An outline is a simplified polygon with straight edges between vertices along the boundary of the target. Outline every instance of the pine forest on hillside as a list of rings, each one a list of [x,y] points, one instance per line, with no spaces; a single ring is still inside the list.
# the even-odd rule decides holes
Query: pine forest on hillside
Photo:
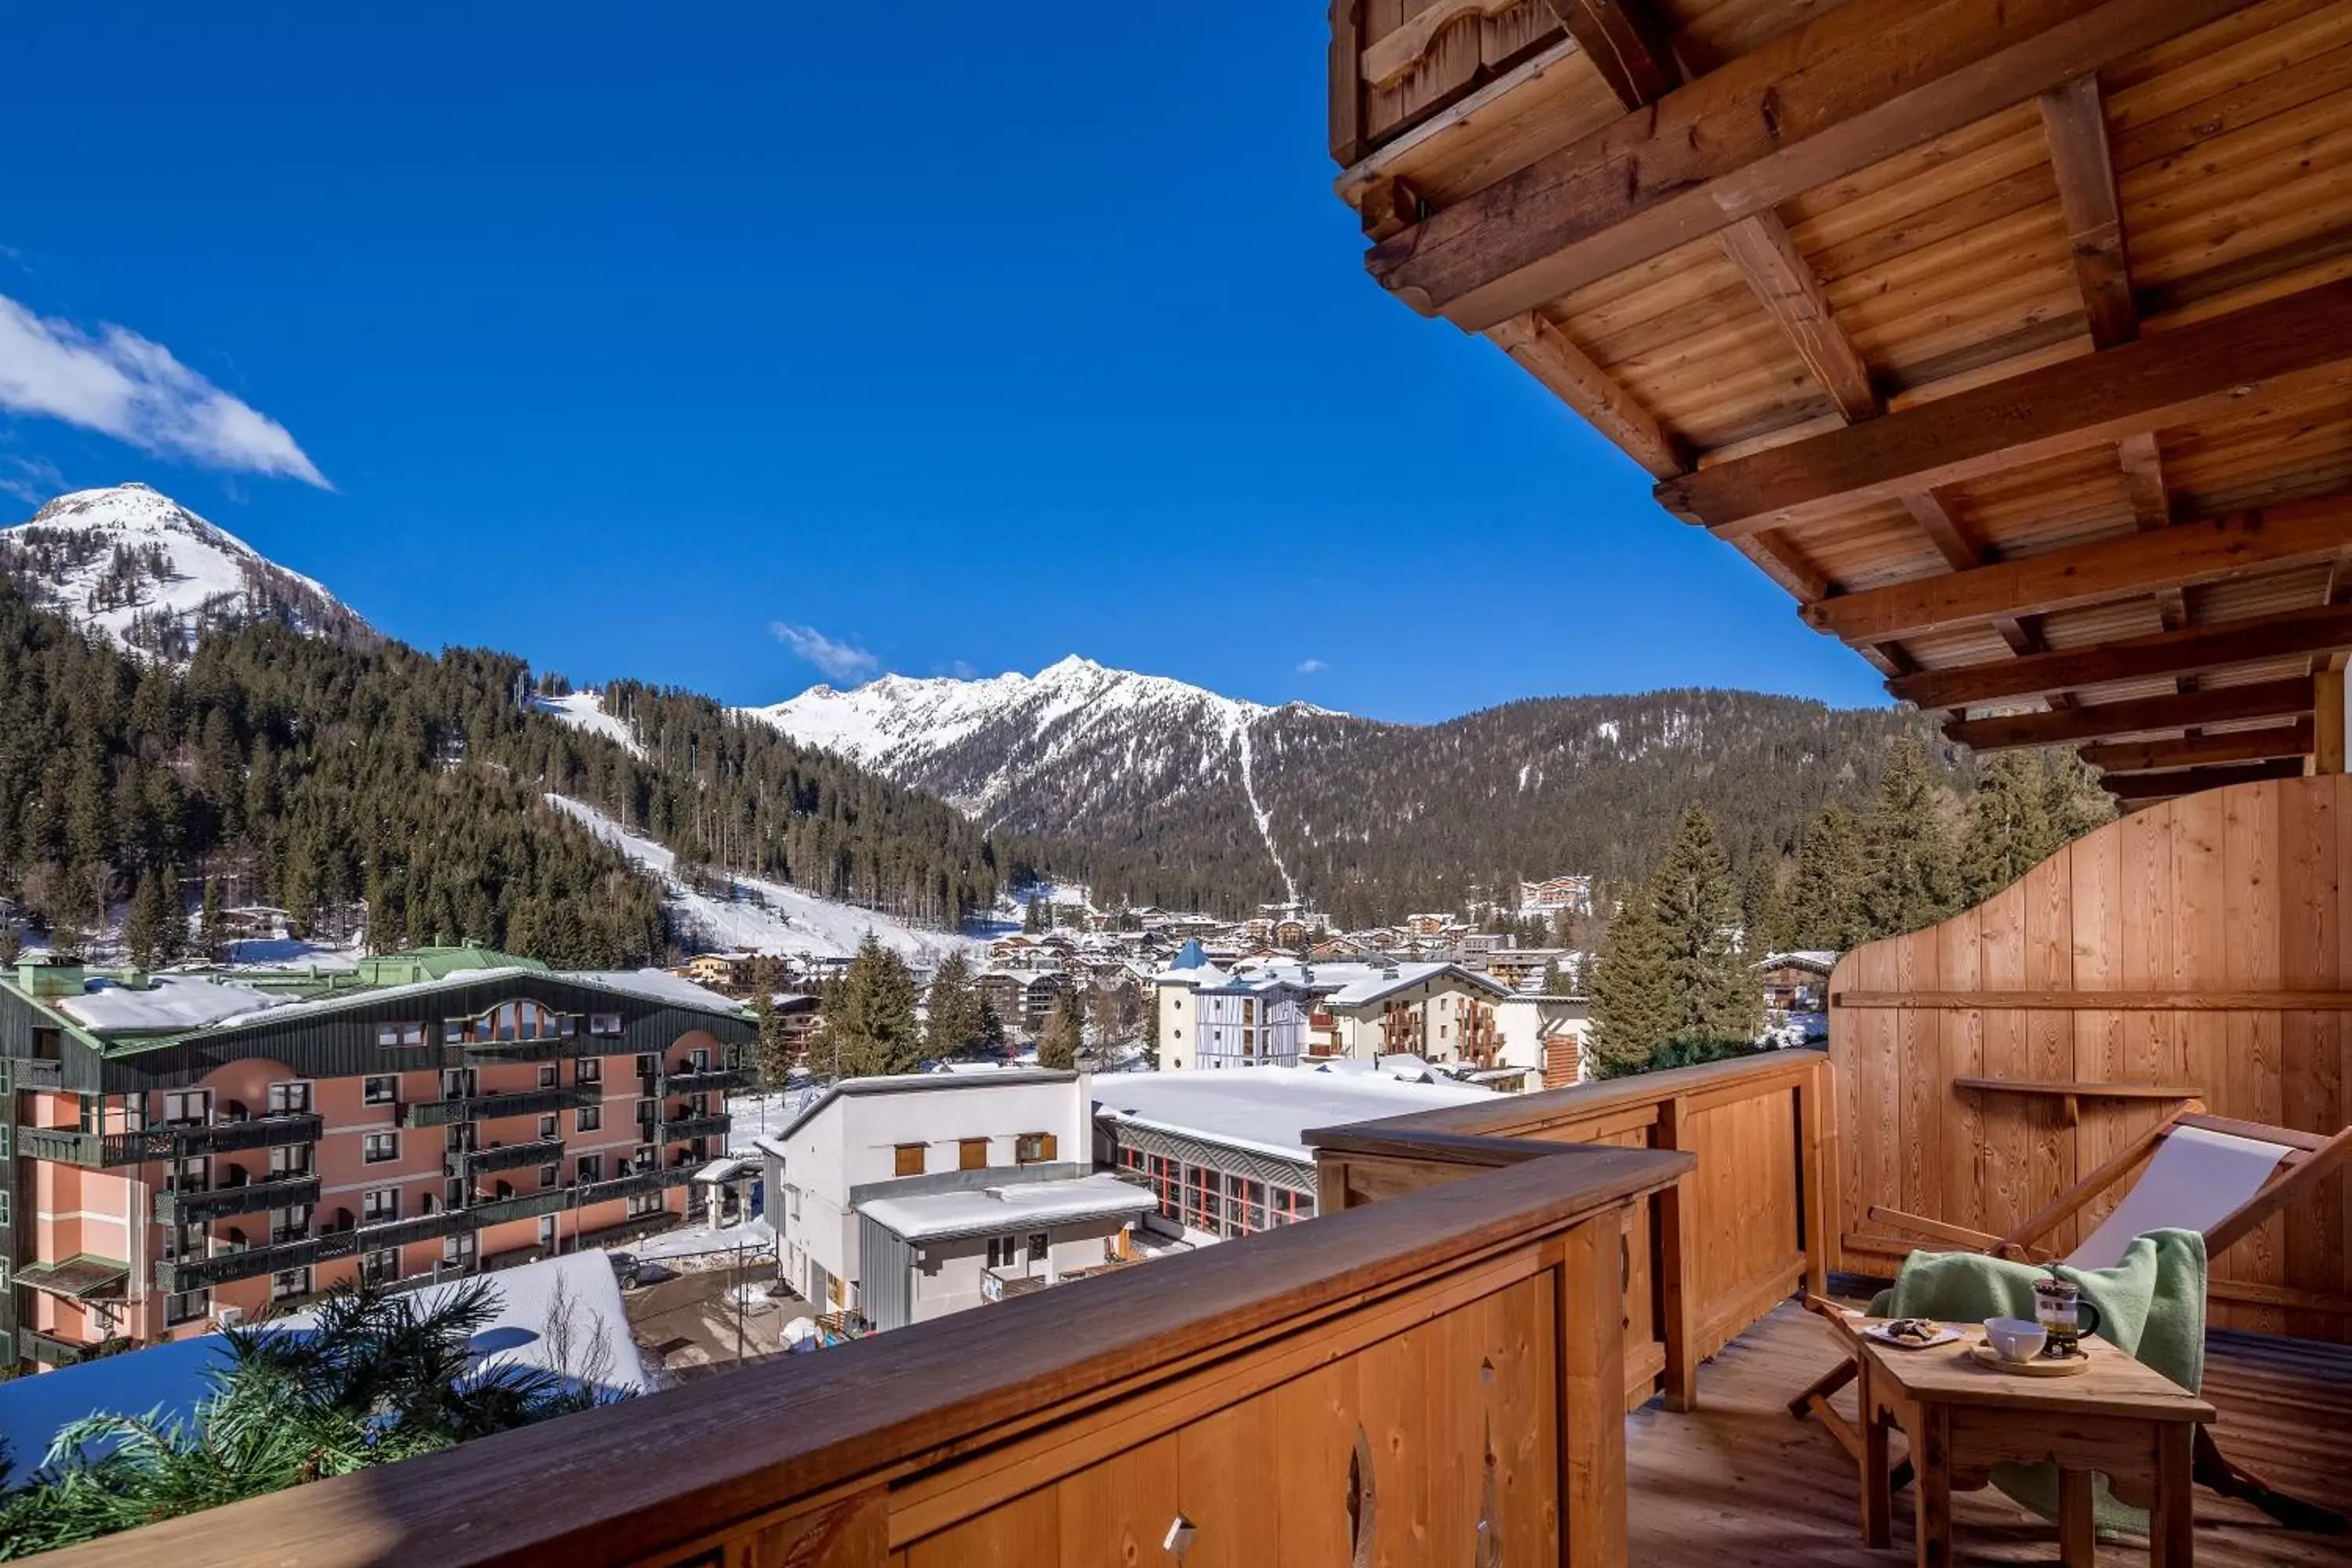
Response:
[[[660,890],[613,849],[542,803],[542,791],[579,793],[693,856],[725,852],[820,890],[952,919],[994,896],[986,845],[948,808],[766,732],[748,733],[698,700],[649,698],[659,760],[640,762],[610,739],[581,733],[528,708],[529,670],[506,654],[457,648],[434,658],[396,644],[358,650],[263,623],[205,637],[184,668],[135,659],[41,609],[0,579],[0,890],[69,942],[127,905],[126,943],[140,961],[173,957],[184,925],[170,911],[254,902],[284,907],[302,932],[343,936],[364,901],[370,942],[382,949],[461,937],[567,965],[650,962],[667,952]]]

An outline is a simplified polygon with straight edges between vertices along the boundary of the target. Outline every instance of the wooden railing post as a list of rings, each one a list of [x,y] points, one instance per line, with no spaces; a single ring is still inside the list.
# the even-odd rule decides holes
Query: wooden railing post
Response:
[[[1801,1212],[1805,1260],[1805,1290],[1817,1297],[1827,1293],[1828,1259],[1831,1255],[1828,1160],[1826,1144],[1827,1099],[1831,1089],[1832,1063],[1825,1058],[1815,1065],[1814,1071],[1796,1089]]]
[[[1698,1292],[1691,1274],[1697,1265],[1696,1199],[1686,1192],[1688,1176],[1658,1193],[1655,1201],[1658,1218],[1655,1296],[1660,1309],[1660,1337],[1664,1347],[1663,1395],[1667,1409],[1684,1413],[1697,1407],[1698,1331],[1695,1320]],[[1654,1146],[1679,1152],[1687,1143],[1687,1102],[1679,1097],[1660,1102]]]
[[[1559,1301],[1560,1392],[1559,1420],[1563,1560],[1568,1568],[1623,1568],[1627,1555],[1623,1285],[1621,1247],[1624,1219],[1622,1207],[1591,1216],[1560,1238],[1557,1298]]]

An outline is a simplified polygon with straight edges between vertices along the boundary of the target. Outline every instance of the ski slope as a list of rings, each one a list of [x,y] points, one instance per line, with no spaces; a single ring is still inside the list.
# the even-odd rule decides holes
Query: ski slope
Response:
[[[788,885],[740,876],[732,878],[736,897],[721,900],[688,889],[677,879],[673,852],[650,838],[629,832],[617,822],[583,802],[551,793],[545,798],[662,881],[675,928],[711,950],[756,952],[817,958],[852,956],[869,931],[908,960],[932,965],[951,952],[979,948],[978,941],[953,933],[912,926],[887,914],[817,897]]]

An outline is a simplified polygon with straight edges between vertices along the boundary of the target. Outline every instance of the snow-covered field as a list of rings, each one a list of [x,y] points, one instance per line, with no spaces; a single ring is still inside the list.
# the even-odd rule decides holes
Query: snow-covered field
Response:
[[[731,1120],[729,1136],[729,1153],[756,1158],[760,1154],[753,1140],[761,1136],[779,1133],[824,1093],[821,1088],[806,1087],[772,1093],[756,1093],[729,1097],[725,1108]]]
[[[824,957],[852,956],[869,931],[888,947],[911,960],[932,964],[952,951],[980,945],[969,937],[911,926],[887,914],[821,898],[787,885],[739,876],[733,879],[736,897],[723,900],[688,889],[676,879],[674,853],[654,840],[627,831],[617,822],[583,802],[550,793],[546,799],[664,881],[675,923],[713,950]]]
[[[582,690],[558,697],[534,696],[531,700],[533,708],[575,728],[609,738],[637,756],[644,754],[628,724],[605,710],[600,691]]]

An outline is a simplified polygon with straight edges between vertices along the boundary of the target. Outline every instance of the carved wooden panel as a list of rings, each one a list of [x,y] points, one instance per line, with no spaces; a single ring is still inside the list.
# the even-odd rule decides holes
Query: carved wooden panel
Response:
[[[1561,38],[1563,31],[1547,0],[1362,0],[1357,89],[1362,94],[1364,135],[1373,142],[1391,135],[1470,90],[1538,48]]]

